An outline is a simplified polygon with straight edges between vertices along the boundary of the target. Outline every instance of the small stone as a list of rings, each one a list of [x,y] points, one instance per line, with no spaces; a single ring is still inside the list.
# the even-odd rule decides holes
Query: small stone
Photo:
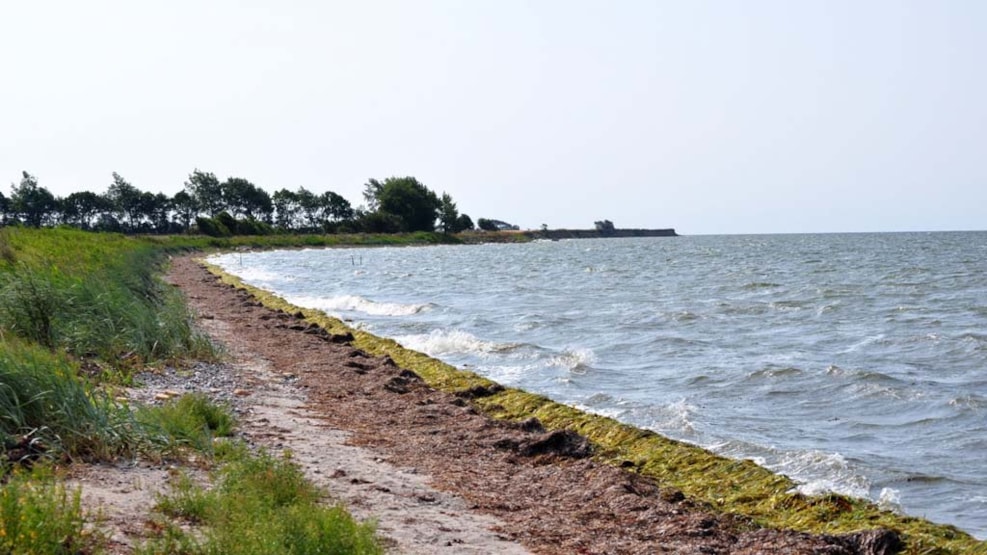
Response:
[[[233,394],[236,396],[242,397],[251,395],[251,391],[244,389],[238,388],[233,390]]]

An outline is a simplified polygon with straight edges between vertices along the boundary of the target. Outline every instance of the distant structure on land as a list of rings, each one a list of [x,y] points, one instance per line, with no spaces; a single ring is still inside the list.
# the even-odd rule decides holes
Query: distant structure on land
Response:
[[[612,221],[609,220],[595,221],[594,223],[596,230],[603,234],[611,233],[615,231],[615,227]]]

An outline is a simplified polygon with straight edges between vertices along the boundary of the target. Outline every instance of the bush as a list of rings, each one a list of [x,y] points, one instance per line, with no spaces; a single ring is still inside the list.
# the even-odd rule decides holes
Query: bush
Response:
[[[196,217],[196,225],[199,233],[214,237],[228,237],[234,234],[232,231],[218,220],[213,218],[201,217]]]

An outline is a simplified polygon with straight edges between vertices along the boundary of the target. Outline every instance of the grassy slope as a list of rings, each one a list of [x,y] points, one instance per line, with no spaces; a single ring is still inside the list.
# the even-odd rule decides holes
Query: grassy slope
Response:
[[[200,247],[201,238],[150,240],[64,229],[44,230],[0,228],[0,442],[0,553],[100,553],[104,547],[98,522],[87,529],[77,491],[66,491],[54,469],[65,459],[92,461],[142,455],[177,460],[193,450],[208,458],[217,455],[214,438],[231,433],[233,416],[203,396],[189,395],[157,407],[131,407],[112,398],[113,382],[128,382],[131,372],[160,364],[214,358],[215,354],[207,339],[195,331],[181,293],[159,281],[160,266],[168,252]],[[379,553],[373,523],[358,524],[343,508],[321,506],[322,493],[305,482],[295,464],[236,447],[218,462],[220,487],[231,471],[249,469],[257,491],[237,491],[218,499],[199,533],[188,533],[188,527],[162,523],[163,537],[149,542],[142,553]],[[284,480],[303,493],[270,507],[263,486],[283,491]]]
[[[840,495],[808,496],[792,492],[795,485],[789,478],[775,474],[749,461],[724,458],[701,448],[620,423],[610,418],[589,414],[518,389],[507,388],[492,395],[478,397],[474,402],[483,410],[498,418],[517,420],[536,417],[549,429],[571,428],[589,438],[598,448],[598,459],[608,463],[629,466],[635,471],[681,490],[690,497],[705,503],[715,510],[752,517],[761,526],[790,528],[806,532],[836,534],[881,527],[893,529],[902,534],[910,554],[948,554],[987,553],[987,545],[953,526],[936,524],[923,519],[904,516],[881,510],[871,502]],[[352,332],[356,339],[354,345],[376,355],[390,355],[400,366],[416,371],[434,388],[454,392],[497,386],[494,382],[468,371],[461,370],[417,352],[402,347],[396,342],[350,328],[342,322],[319,311],[296,307],[273,295],[243,283],[213,266],[212,271],[228,283],[249,291],[268,307],[294,313],[300,311],[311,321],[334,333]]]

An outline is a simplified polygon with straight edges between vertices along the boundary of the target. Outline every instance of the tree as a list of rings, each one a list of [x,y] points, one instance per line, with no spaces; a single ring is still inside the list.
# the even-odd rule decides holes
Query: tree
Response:
[[[50,222],[57,209],[58,205],[54,195],[45,188],[38,185],[37,178],[24,171],[19,185],[11,184],[11,196],[9,200],[10,213],[26,225],[33,227],[40,227]]]
[[[211,217],[217,214],[225,209],[225,204],[223,196],[223,188],[218,179],[213,173],[205,172],[195,169],[184,185],[187,192],[195,199],[198,210]]]
[[[379,209],[379,197],[384,185],[372,177],[364,186],[363,197],[366,203],[367,209],[370,213]]]
[[[474,224],[472,220],[466,213],[460,215],[457,221],[457,232],[467,231],[471,231],[475,228]]]
[[[349,220],[354,217],[354,211],[349,201],[340,195],[332,191],[326,191],[322,196],[325,213],[329,216],[329,221],[338,222]]]
[[[478,227],[482,230],[487,231],[498,231],[499,229],[495,223],[492,220],[484,218],[480,218],[477,223]]]
[[[300,187],[295,194],[301,214],[304,218],[304,228],[308,230],[314,230],[321,227],[321,204],[318,197],[304,187]]]
[[[174,211],[176,220],[186,232],[190,229],[191,223],[198,214],[198,206],[193,196],[184,190],[176,193],[172,199],[171,204]]]
[[[287,189],[282,189],[275,192],[272,198],[273,205],[275,210],[275,225],[282,230],[289,231],[296,229],[300,215],[301,207],[298,197],[295,193]]]
[[[392,177],[385,180],[377,196],[378,210],[398,217],[402,223],[402,231],[433,231],[442,203],[435,193],[429,189],[415,178],[409,176],[401,178]]]
[[[8,199],[0,191],[0,226],[6,225],[10,208],[10,204]]]
[[[269,220],[273,209],[271,197],[267,192],[243,178],[229,177],[221,186],[223,199],[228,210],[236,217],[244,216],[253,220],[259,216]]]
[[[167,196],[160,192],[155,195],[149,201],[150,208],[148,217],[153,227],[154,232],[162,234],[170,232],[172,226],[170,216],[173,208],[171,199]],[[151,195],[149,192],[145,194]]]
[[[90,191],[72,192],[61,201],[63,218],[65,222],[83,229],[92,229],[96,224],[100,214],[110,211],[111,207],[106,198]]]
[[[116,219],[123,224],[125,229],[131,231],[137,231],[144,217],[144,207],[142,203],[142,193],[117,173],[112,172],[113,182],[109,187],[106,193],[106,197],[111,204]]]
[[[449,234],[458,232],[458,225],[459,215],[457,207],[448,193],[443,192],[441,199],[441,204],[439,210],[439,219],[443,232]]]

